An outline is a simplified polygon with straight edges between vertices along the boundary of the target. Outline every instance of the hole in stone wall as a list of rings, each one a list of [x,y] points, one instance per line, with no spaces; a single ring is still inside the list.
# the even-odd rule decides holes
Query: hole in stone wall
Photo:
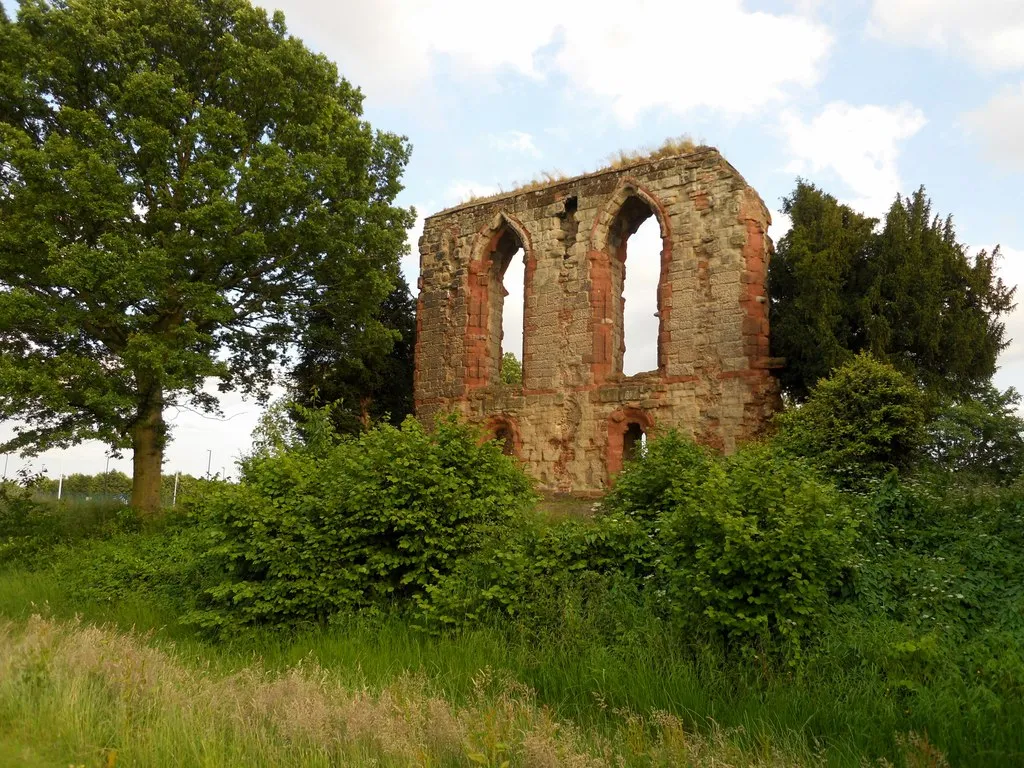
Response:
[[[636,459],[642,454],[646,447],[646,435],[641,424],[634,422],[630,422],[623,436],[623,460],[628,461]]]
[[[613,359],[616,370],[629,375],[658,369],[658,340],[660,321],[658,314],[658,288],[660,279],[662,243],[660,224],[650,204],[638,195],[632,195],[626,199],[609,229],[608,244],[612,276],[613,296],[619,296],[618,306],[614,308],[615,332]]]
[[[570,255],[570,251],[576,241],[577,237],[579,224],[576,215],[578,208],[578,199],[575,195],[565,198],[563,212],[558,214],[558,218],[561,220],[562,240],[564,248],[563,258],[568,259]]]

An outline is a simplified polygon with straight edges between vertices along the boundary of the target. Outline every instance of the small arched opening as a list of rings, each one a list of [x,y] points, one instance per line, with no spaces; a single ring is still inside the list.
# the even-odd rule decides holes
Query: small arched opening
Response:
[[[646,447],[646,433],[642,425],[637,422],[629,422],[623,436],[623,461],[626,462],[634,460],[642,455]]]
[[[504,455],[518,458],[521,454],[521,439],[516,424],[507,416],[498,416],[490,418],[485,425],[485,439],[496,442]]]
[[[654,430],[654,421],[648,413],[637,408],[627,407],[615,411],[609,419],[608,426],[607,466],[609,482],[613,480],[615,475],[622,470],[625,462],[640,458],[646,449],[647,440]]]
[[[514,439],[511,431],[507,425],[501,425],[496,431],[493,439],[500,444],[503,454],[509,456],[515,455],[515,448]]]

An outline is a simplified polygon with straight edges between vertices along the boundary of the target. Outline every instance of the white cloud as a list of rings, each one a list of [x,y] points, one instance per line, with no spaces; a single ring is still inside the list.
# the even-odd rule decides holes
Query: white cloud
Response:
[[[900,143],[916,134],[926,123],[923,113],[918,109],[906,104],[895,107],[868,105],[856,107],[842,102],[832,102],[808,122],[794,112],[786,111],[781,116],[781,127],[787,139],[788,150],[793,159],[786,170],[802,174],[813,174],[825,171],[833,171],[852,193],[846,200],[855,208],[876,217],[885,212],[901,188],[897,164]]]
[[[467,200],[472,197],[485,197],[499,193],[501,190],[500,186],[461,179],[457,179],[450,183],[445,193],[445,205],[455,205]]]
[[[374,98],[405,99],[421,91],[444,60],[454,73],[490,86],[496,73],[510,71],[529,77],[565,76],[575,92],[604,101],[623,122],[631,122],[644,110],[660,106],[678,114],[698,106],[735,114],[750,114],[782,98],[788,90],[817,84],[833,38],[825,25],[799,15],[747,11],[742,0],[640,0],[629,6],[609,0],[520,1],[512,11],[507,5],[466,0],[380,0],[370,3],[347,0],[330,4],[312,0],[264,0],[265,6],[283,9],[292,31],[339,63],[342,72]]]
[[[1024,68],[1024,3],[1019,0],[874,0],[870,15],[869,29],[876,36],[903,44],[932,48],[968,59],[981,68],[991,70],[1011,70]]]
[[[659,107],[678,114],[701,106],[737,115],[753,113],[785,96],[791,87],[810,87],[816,84],[833,38],[823,25],[803,17],[746,11],[738,0],[669,2],[638,2],[631,6],[632,23],[623,23],[621,3],[598,3],[605,8],[592,8],[577,14],[565,26],[562,48],[555,57],[556,66],[577,87],[608,103],[621,122],[632,123],[643,110]]]
[[[768,233],[774,243],[778,243],[792,227],[792,221],[790,216],[779,210],[771,210],[772,222],[768,229]]]
[[[1024,171],[1024,81],[1016,86],[1008,86],[995,95],[988,103],[966,116],[966,122],[969,129],[980,135],[984,143],[984,149],[991,159],[1006,169]]]
[[[522,153],[534,157],[540,157],[541,153],[535,144],[533,136],[527,132],[515,131],[509,131],[499,135],[493,135],[489,137],[490,146],[498,150]]]

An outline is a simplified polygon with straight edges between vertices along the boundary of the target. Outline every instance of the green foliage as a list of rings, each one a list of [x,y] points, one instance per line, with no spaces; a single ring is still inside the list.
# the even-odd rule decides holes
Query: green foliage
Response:
[[[138,519],[132,511],[119,502],[112,503],[101,501],[91,503],[59,502],[41,499],[39,493],[44,480],[40,477],[25,477],[22,485],[12,482],[0,484],[0,566],[15,564],[34,564],[46,561],[59,545],[77,542],[84,539],[109,536],[120,530],[133,530],[138,528]]]
[[[413,410],[413,381],[416,326],[416,303],[404,278],[398,273],[394,277],[395,287],[382,304],[374,320],[373,329],[352,327],[339,312],[336,304],[329,300],[333,288],[329,284],[325,289],[325,298],[310,311],[300,343],[300,359],[292,374],[298,401],[309,408],[322,403],[333,404],[332,419],[336,430],[343,434],[357,433],[382,420],[398,426]]]
[[[716,461],[707,450],[675,430],[671,430],[650,441],[640,460],[629,463],[624,471],[617,476],[615,486],[605,500],[605,506],[638,519],[655,520],[682,504],[699,503],[702,483]]]
[[[936,415],[926,426],[927,438],[924,452],[938,466],[948,471],[973,475],[985,481],[1001,484],[1013,482],[1024,469],[1024,420],[1017,413],[1022,398],[1013,388],[1000,392],[992,386],[987,386],[975,397],[962,402],[949,402],[940,407]]]
[[[847,361],[864,344],[860,339],[861,314],[857,292],[864,289],[864,270],[876,220],[863,216],[810,184],[800,180],[792,195],[783,199],[783,213],[791,218],[792,226],[779,242],[768,269],[772,354],[786,358],[786,366],[777,373],[785,393],[797,399],[805,398],[813,384]]]
[[[382,343],[390,338],[376,319],[382,302],[392,291],[412,212],[392,206],[410,150],[404,138],[374,131],[361,117],[362,96],[329,61],[287,34],[282,14],[271,17],[245,0],[84,0],[72,3],[24,2],[15,21],[0,17],[4,55],[0,71],[0,345],[0,419],[19,418],[28,423],[3,449],[42,450],[95,438],[117,448],[133,447],[149,480],[157,473],[168,430],[162,411],[175,403],[213,411],[217,400],[202,389],[208,378],[220,379],[220,388],[262,394],[282,356],[312,311],[329,311],[334,322]],[[154,483],[136,483],[137,503],[152,512],[159,504]]]
[[[508,524],[532,494],[523,471],[491,443],[479,443],[475,432],[451,419],[441,421],[432,434],[410,417],[400,428],[384,425],[319,451],[300,449],[256,455],[244,463],[242,482],[212,490],[201,504],[204,523],[212,528],[215,543],[209,555],[224,577],[206,593],[207,608],[192,615],[193,622],[222,631],[253,624],[284,626],[325,620],[343,609],[382,605],[394,600],[416,596],[485,544],[491,530]]]
[[[908,468],[916,457],[923,439],[924,403],[920,390],[905,376],[890,365],[880,362],[867,354],[860,354],[838,369],[830,378],[821,380],[811,391],[807,403],[784,412],[776,420],[778,430],[776,444],[815,463],[845,485],[854,485],[869,478],[880,478],[893,469],[902,470]]]
[[[416,599],[416,619],[419,626],[432,631],[469,627],[490,619],[513,619],[536,633],[557,631],[564,620],[565,601],[602,595],[613,582],[635,590],[652,571],[655,548],[643,525],[626,515],[612,513],[593,520],[568,520],[549,526],[525,515],[515,520],[513,526],[500,529],[476,552],[458,562],[453,570],[428,586]]]
[[[681,494],[663,519],[664,552],[659,567],[672,608],[684,621],[703,615],[713,629],[734,642],[759,642],[766,651],[796,652],[810,634],[819,630],[828,606],[828,595],[838,587],[846,569],[852,566],[855,518],[835,488],[820,479],[809,465],[760,445],[748,446],[729,459],[711,464],[697,488]]]
[[[760,643],[780,654],[795,652],[808,635],[820,628],[828,609],[828,597],[853,562],[854,516],[840,495],[804,462],[761,446],[748,447],[729,460],[718,460],[675,432],[651,441],[647,452],[619,475],[615,491],[605,501],[605,512],[592,521],[569,521],[555,525],[528,524],[493,541],[435,585],[419,600],[418,617],[428,627],[453,627],[482,620],[490,614],[530,618],[531,626],[557,625],[564,606],[561,597],[577,594],[587,584],[590,593],[626,588],[657,602],[675,626],[721,637],[734,647]]]
[[[146,600],[160,600],[180,616],[194,605],[198,596],[214,577],[203,554],[211,542],[210,532],[187,517],[171,517],[157,529],[146,533],[118,531],[106,538],[84,541],[73,548],[65,546],[56,550],[55,567],[56,575],[74,597],[100,604],[114,604],[144,595]]]
[[[1014,289],[1006,287],[994,272],[999,248],[969,257],[965,246],[958,242],[951,217],[944,220],[932,215],[931,204],[922,187],[909,198],[898,197],[887,213],[881,231],[874,231],[876,220],[862,216],[810,184],[799,180],[794,193],[783,201],[783,210],[792,220],[792,227],[778,244],[769,272],[773,353],[786,358],[787,365],[779,374],[785,393],[799,401],[807,397],[814,383],[864,350],[897,367],[937,397],[968,398],[992,378],[998,353],[1008,344],[1001,318],[1013,308]]]
[[[514,353],[507,352],[502,355],[500,376],[502,384],[509,385],[522,385],[522,367],[521,363]]]

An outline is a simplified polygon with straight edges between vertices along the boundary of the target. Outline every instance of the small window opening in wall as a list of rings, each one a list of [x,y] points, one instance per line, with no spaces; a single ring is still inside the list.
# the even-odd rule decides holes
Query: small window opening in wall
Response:
[[[515,456],[514,438],[509,427],[504,425],[497,428],[493,439],[501,445],[502,453],[508,456]]]
[[[628,425],[623,437],[623,460],[628,461],[633,460],[641,456],[646,449],[647,437],[641,425],[635,422],[628,423]]]
[[[623,355],[622,372],[627,375],[656,370],[658,366],[658,337],[659,333],[658,294],[661,266],[662,241],[660,227],[656,216],[650,215],[628,239],[628,259],[624,258],[623,267],[624,271],[622,296],[623,306]]]

